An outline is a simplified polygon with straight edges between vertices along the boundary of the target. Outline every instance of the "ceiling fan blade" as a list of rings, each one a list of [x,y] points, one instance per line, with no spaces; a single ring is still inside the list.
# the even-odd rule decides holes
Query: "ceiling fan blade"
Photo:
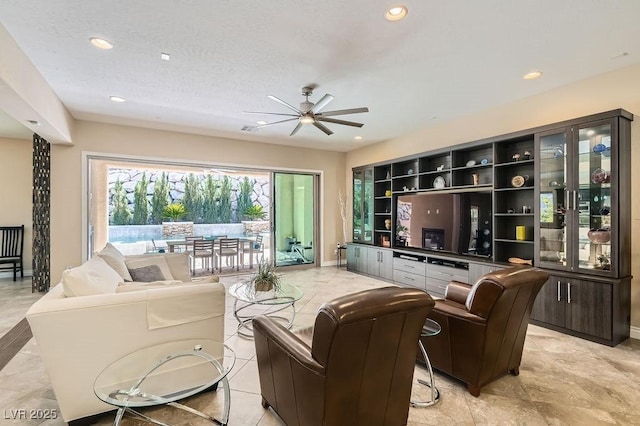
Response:
[[[328,103],[332,101],[334,98],[331,94],[326,94],[311,108],[310,112],[314,114],[318,113],[321,109],[325,107]]]
[[[287,116],[296,117],[299,115],[295,114],[281,113],[263,112],[245,111],[243,111],[244,114],[248,114],[265,115],[270,115]]]
[[[366,107],[362,107],[360,108],[356,108],[340,110],[328,111],[321,113],[322,116],[329,116],[342,115],[358,113],[362,113],[369,112],[369,109]]]
[[[262,125],[256,126],[256,128],[262,128],[268,126],[275,125],[273,124],[278,124],[291,121],[298,120],[298,117],[294,117],[294,118],[287,119],[279,121],[269,123]]]
[[[268,98],[273,100],[283,105],[300,115],[303,113],[299,110],[299,109],[284,101],[272,95],[268,95]]]
[[[290,134],[290,136],[292,136],[296,134],[302,126],[304,124],[300,122],[297,125]]]
[[[332,123],[351,126],[355,127],[359,127],[359,128],[363,126],[363,125],[364,124],[355,122],[336,119],[319,116],[316,116],[316,120]]]
[[[315,121],[314,120],[313,125],[318,128],[322,131],[328,136],[333,134],[333,132],[325,126],[317,121]]]

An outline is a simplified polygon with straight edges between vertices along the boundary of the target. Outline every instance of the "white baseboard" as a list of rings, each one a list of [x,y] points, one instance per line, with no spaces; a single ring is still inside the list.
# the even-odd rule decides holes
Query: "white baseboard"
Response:
[[[13,272],[11,271],[7,271],[9,272],[0,272],[0,279],[7,278],[13,279]],[[32,276],[32,270],[26,270],[24,271],[24,275],[25,277],[30,276],[28,277]],[[19,279],[20,275],[20,272],[18,272],[17,276]]]
[[[636,327],[632,326],[630,328],[630,336],[631,338],[640,340],[640,327]]]
[[[321,266],[323,267],[328,266],[336,266],[337,264],[337,260],[327,260],[329,261],[325,261],[321,262]]]

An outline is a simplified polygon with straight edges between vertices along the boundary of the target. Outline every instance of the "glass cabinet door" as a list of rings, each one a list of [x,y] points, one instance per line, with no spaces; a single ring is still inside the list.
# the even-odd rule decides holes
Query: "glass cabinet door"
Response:
[[[374,180],[373,167],[353,171],[353,241],[358,242],[371,243],[373,239],[374,213],[373,203],[374,199]]]
[[[363,226],[362,204],[363,178],[364,172],[361,170],[353,172],[353,241],[362,241],[363,236],[362,232]]]
[[[570,176],[568,158],[568,133],[565,131],[557,132],[542,134],[539,138],[539,174],[538,179],[540,187],[539,204],[539,224],[538,228],[540,245],[539,256],[540,266],[561,269],[566,269],[568,260],[567,228],[570,220],[568,206]]]
[[[363,208],[363,242],[373,242],[374,217],[374,208],[373,204],[374,198],[374,179],[373,168],[368,168],[364,170]]]
[[[574,264],[582,269],[610,271],[612,262],[611,255],[612,221],[616,216],[612,212],[612,150],[612,126],[610,122],[577,128],[577,192],[576,196],[577,231],[572,239],[572,243],[577,245],[577,249],[574,254]]]

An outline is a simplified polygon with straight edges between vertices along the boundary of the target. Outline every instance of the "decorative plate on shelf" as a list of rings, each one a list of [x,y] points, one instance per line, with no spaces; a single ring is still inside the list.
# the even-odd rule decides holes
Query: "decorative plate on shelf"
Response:
[[[511,180],[511,184],[514,188],[518,188],[523,187],[529,176],[525,176],[517,175],[518,176],[514,176]]]
[[[434,180],[433,183],[433,187],[437,189],[440,189],[445,187],[446,185],[445,179],[441,176],[437,176]]]

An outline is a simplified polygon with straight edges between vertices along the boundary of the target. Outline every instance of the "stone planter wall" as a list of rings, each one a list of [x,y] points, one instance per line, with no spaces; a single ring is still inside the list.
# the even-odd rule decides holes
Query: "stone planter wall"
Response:
[[[162,222],[162,238],[168,238],[186,236],[194,236],[194,222]]]
[[[241,221],[244,227],[244,231],[245,235],[250,235],[254,234],[267,233],[270,231],[270,221]]]

